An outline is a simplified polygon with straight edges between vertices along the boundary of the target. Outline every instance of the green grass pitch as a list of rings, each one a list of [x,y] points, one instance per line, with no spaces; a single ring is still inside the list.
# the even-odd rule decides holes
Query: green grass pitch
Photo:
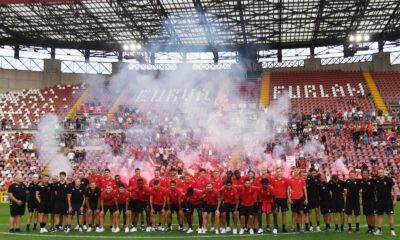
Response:
[[[261,235],[234,235],[230,234],[216,235],[213,233],[209,233],[202,235],[196,233],[188,234],[175,231],[168,233],[162,233],[158,232],[152,233],[141,232],[133,233],[113,233],[108,229],[103,233],[97,233],[93,232],[89,233],[82,233],[72,230],[68,235],[62,232],[56,233],[39,234],[38,232],[23,232],[19,234],[8,232],[8,228],[9,206],[5,204],[0,204],[0,240],[30,240],[49,239],[53,238],[58,239],[83,239],[87,240],[92,239],[164,239],[229,239],[266,239],[266,238],[287,240],[292,239],[328,240],[350,239],[352,240],[387,239],[399,239],[399,237],[390,237],[389,230],[387,223],[387,218],[385,217],[383,232],[383,236],[371,236],[365,233],[367,229],[365,223],[364,217],[362,215],[361,230],[358,234],[354,232],[350,234],[346,231],[342,233],[337,233],[333,232],[327,233],[323,232],[317,233],[316,232],[301,234],[295,233],[279,234],[275,236],[269,233],[265,233]],[[400,227],[400,218],[398,215],[400,208],[398,204],[395,210],[396,214],[395,219],[396,223],[396,227]],[[22,230],[25,231],[25,218],[23,218]],[[324,229],[324,225],[321,220],[321,228]],[[288,226],[290,230],[290,220]],[[345,222],[345,228],[347,228],[347,224]],[[400,230],[396,232],[400,235]],[[287,218],[290,219],[290,213]],[[265,228],[265,223],[263,227]]]

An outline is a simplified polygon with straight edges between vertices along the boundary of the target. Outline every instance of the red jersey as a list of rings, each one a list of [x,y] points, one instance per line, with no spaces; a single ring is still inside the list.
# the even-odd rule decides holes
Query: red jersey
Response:
[[[229,190],[225,188],[224,190],[221,190],[222,198],[224,202],[224,203],[231,204],[236,204],[238,197],[239,199],[239,194],[236,188],[231,188],[233,189]]]
[[[128,182],[130,189],[136,189],[137,187],[137,181],[138,179],[142,179],[143,181],[143,185],[146,186],[147,184],[147,180],[143,177],[137,177],[135,176],[129,179],[129,184]]]
[[[180,188],[182,187],[181,184],[182,183],[180,179],[176,176],[172,178],[170,177],[165,178],[165,182],[166,188],[170,188],[170,182],[174,180],[176,183],[176,188]]]
[[[214,178],[212,179],[213,187],[214,189],[219,190],[224,186],[224,181],[223,183],[222,179],[215,180]]]
[[[270,184],[269,186],[268,184],[267,189],[260,188],[258,194],[259,192],[260,202],[264,202],[271,203],[274,201],[274,189]]]
[[[123,185],[126,189],[127,188],[127,184],[121,181],[118,182],[114,181],[113,186],[114,190],[115,189],[119,188],[119,185]]]
[[[181,190],[184,191],[182,192],[186,194],[188,188],[191,187],[196,188],[196,183],[193,181],[189,181],[187,182],[183,181],[181,185]]]
[[[101,186],[103,178],[102,176],[97,174],[98,175],[89,175],[87,178],[90,184],[90,182],[96,182],[96,186],[100,188],[102,188],[102,184]]]
[[[169,199],[169,201],[170,205],[174,205],[178,204],[180,199],[181,199],[183,195],[181,191],[178,189],[173,190],[173,192],[171,189],[167,189],[169,190],[166,190],[166,195]]]
[[[153,206],[154,205],[164,205],[164,201],[166,194],[166,192],[160,188],[160,189],[157,190],[153,188],[153,189],[150,190],[149,195],[152,199]]]
[[[114,206],[115,204],[116,193],[113,191],[112,190],[109,194],[105,191],[101,193],[100,199],[104,201],[103,202],[104,206]]]
[[[111,185],[114,190],[115,188],[115,183],[113,179],[111,177],[107,179],[103,177],[101,181],[101,188],[104,189],[109,185]]]
[[[262,186],[261,181],[263,179],[268,179],[269,183],[272,184],[272,177],[270,176],[258,176],[256,179],[256,185],[257,187],[261,187]]]
[[[238,180],[236,177],[233,177],[232,180],[232,184],[235,186],[243,186],[244,184],[245,179],[244,177],[240,177]]]
[[[250,186],[249,188],[245,188],[243,185],[242,187],[238,187],[238,191],[241,201],[241,205],[244,206],[253,206],[255,202],[255,198],[254,197],[256,193],[257,193],[259,189],[258,187]]]
[[[206,187],[207,183],[211,182],[207,177],[201,178],[200,177],[196,179],[196,188],[202,190],[206,190]]]
[[[132,192],[136,197],[135,199],[143,202],[147,202],[149,193],[149,189],[146,187],[142,187],[142,189],[137,188],[132,191]]]
[[[158,180],[160,183],[160,187],[165,188],[167,187],[166,182],[164,179],[160,178],[154,178],[152,179],[151,179],[149,183],[149,187],[153,188],[154,186],[154,181]]]
[[[272,185],[274,188],[274,192],[275,198],[287,198],[287,193],[288,181],[287,179],[282,177],[283,178],[279,179],[275,177],[275,178],[272,179]]]
[[[196,190],[194,190],[193,194],[190,196],[189,197],[186,193],[185,197],[188,202],[193,205],[197,205],[201,203],[203,198],[203,196],[202,191]]]
[[[219,192],[217,190],[213,189],[213,191],[210,191],[212,192],[206,190],[205,192],[204,190],[205,197],[205,201],[207,205],[218,205],[218,200],[220,196]]]
[[[305,183],[304,179],[300,177],[297,178],[293,177],[290,179],[289,180],[289,184],[291,191],[291,199],[295,200],[297,199],[301,199],[304,195],[303,188],[304,190]]]
[[[136,191],[131,191],[130,194],[130,199],[133,200],[137,200],[137,195]]]
[[[126,200],[130,198],[130,192],[129,192],[125,190],[123,193],[119,192],[116,193],[116,196],[118,204],[122,205],[123,204],[125,205],[126,204]]]

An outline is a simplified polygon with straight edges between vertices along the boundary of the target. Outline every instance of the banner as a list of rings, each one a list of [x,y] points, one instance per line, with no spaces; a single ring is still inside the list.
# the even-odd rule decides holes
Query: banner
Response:
[[[296,166],[296,163],[295,156],[286,156],[286,167],[287,169],[291,169],[291,168]]]
[[[0,203],[9,203],[9,199],[7,193],[5,192],[0,192]]]

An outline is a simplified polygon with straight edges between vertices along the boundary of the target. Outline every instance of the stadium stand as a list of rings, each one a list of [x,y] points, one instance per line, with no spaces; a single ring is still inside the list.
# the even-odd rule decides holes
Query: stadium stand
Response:
[[[355,107],[359,107],[366,111],[372,112],[376,110],[374,103],[365,84],[363,75],[359,72],[325,71],[304,71],[300,72],[271,72],[270,102],[277,99],[279,95],[286,91],[288,92],[291,99],[292,107],[298,109],[301,113],[311,114],[317,109],[347,111]]]
[[[54,113],[61,118],[66,113],[67,113],[73,103],[80,95],[82,91],[82,86],[65,85],[65,86],[58,85],[53,87],[41,89],[31,89],[19,91],[10,91],[0,95],[0,118],[5,119],[8,123],[8,127],[12,129],[34,129],[38,123],[41,117],[48,113]]]
[[[388,103],[397,103],[397,105],[400,101],[400,95],[399,97],[400,89],[400,73],[398,72],[374,72],[373,75],[376,82],[380,91],[383,96],[385,101]]]

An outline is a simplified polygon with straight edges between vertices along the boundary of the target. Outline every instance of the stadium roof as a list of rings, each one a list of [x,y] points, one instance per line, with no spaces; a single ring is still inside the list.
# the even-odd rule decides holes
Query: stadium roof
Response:
[[[180,52],[185,51],[234,51],[245,47],[254,48],[258,50],[339,45],[345,43],[351,34],[369,34],[371,41],[395,40],[400,37],[400,0],[248,0],[84,0],[78,1],[64,0],[20,0],[8,1],[0,1],[0,45],[25,45],[49,47],[83,49],[114,51],[122,49],[123,44],[134,42],[142,43],[150,51]]]

